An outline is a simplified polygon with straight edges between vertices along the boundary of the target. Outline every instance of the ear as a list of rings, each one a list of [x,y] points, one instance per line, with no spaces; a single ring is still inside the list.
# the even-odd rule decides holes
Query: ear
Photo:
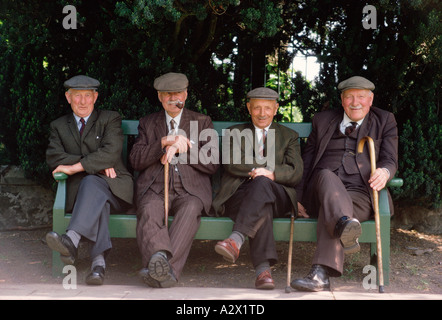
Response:
[[[251,114],[250,107],[251,109],[251,105],[250,102],[247,102],[246,106],[247,104],[247,108],[249,112],[249,114]]]
[[[279,103],[276,103],[275,108],[274,117],[276,115],[279,107]]]
[[[71,96],[69,91],[66,91],[65,94],[65,96],[69,104],[71,104]]]
[[[98,96],[98,92],[96,91],[94,91],[94,105],[97,100]]]

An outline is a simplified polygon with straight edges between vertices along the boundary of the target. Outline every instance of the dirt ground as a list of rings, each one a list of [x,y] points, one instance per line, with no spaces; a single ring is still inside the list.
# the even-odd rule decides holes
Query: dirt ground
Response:
[[[385,287],[386,292],[407,293],[427,293],[442,294],[442,235],[433,235],[398,229],[391,229],[391,265],[390,284]],[[62,283],[62,277],[52,277],[51,270],[52,253],[44,243],[44,236],[50,229],[45,228],[34,230],[16,230],[0,232],[0,291],[2,284]],[[191,287],[230,287],[253,288],[255,279],[254,271],[251,266],[248,245],[243,246],[240,257],[235,264],[228,263],[215,253],[214,248],[216,241],[207,241],[195,240],[178,286]],[[126,284],[138,286],[144,286],[137,274],[141,267],[140,257],[135,239],[113,239],[113,249],[108,257],[105,284]],[[360,252],[346,257],[344,276],[331,279],[332,291],[364,292],[363,280],[368,274],[363,272],[363,268],[370,263],[369,244],[362,244]],[[316,243],[294,242],[291,279],[305,276],[308,272]],[[279,263],[273,267],[273,275],[277,288],[285,288],[287,279],[288,242],[278,244]],[[88,257],[88,243],[81,243],[77,268],[79,279],[84,279],[90,269],[90,261]]]

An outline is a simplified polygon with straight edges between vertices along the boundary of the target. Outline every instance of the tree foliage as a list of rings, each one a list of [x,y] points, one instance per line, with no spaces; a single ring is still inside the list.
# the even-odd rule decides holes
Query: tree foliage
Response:
[[[366,76],[376,84],[375,105],[393,112],[398,120],[400,136],[400,166],[398,175],[404,178],[405,186],[395,194],[403,198],[421,199],[438,207],[441,203],[440,191],[441,175],[440,167],[441,123],[440,105],[442,45],[442,5],[438,0],[369,1],[376,10],[376,28],[367,30],[362,26],[363,9],[368,3],[358,0],[299,0],[291,1],[269,0],[127,0],[73,1],[61,0],[21,1],[11,0],[0,3],[0,138],[11,161],[21,164],[29,175],[47,181],[49,176],[43,159],[47,143],[49,122],[70,110],[63,93],[63,81],[76,74],[88,74],[102,81],[97,107],[119,111],[126,119],[137,119],[160,108],[153,84],[153,79],[164,72],[175,71],[186,73],[190,80],[188,108],[210,115],[213,120],[246,120],[245,95],[252,88],[265,85],[280,91],[282,99],[278,120],[289,121],[301,118],[308,122],[314,114],[323,109],[340,107],[339,94],[336,89],[337,83],[343,79],[356,74]],[[322,68],[315,82],[307,82],[300,72],[292,73],[289,69],[294,56],[297,52],[316,56]],[[77,11],[77,29],[63,29],[63,7],[73,4]]]

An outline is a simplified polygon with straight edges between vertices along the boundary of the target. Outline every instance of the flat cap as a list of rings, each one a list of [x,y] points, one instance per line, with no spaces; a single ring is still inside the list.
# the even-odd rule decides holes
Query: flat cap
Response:
[[[255,99],[274,100],[278,100],[279,98],[279,94],[273,90],[269,88],[263,87],[258,87],[248,92],[247,97],[247,98],[251,99]]]
[[[344,91],[348,89],[359,89],[374,90],[375,86],[372,82],[365,78],[360,76],[353,76],[343,81],[338,84],[338,89],[342,91]]]
[[[64,82],[64,85],[66,89],[87,90],[97,90],[100,85],[99,81],[93,78],[83,75],[78,75],[71,78]]]
[[[154,80],[154,87],[157,91],[166,92],[179,92],[183,91],[187,89],[189,83],[188,79],[185,74],[179,73],[175,73],[171,72],[163,75],[159,77]]]

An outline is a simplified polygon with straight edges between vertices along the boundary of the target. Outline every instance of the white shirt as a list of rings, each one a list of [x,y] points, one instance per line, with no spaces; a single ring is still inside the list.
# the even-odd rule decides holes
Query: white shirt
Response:
[[[267,135],[269,128],[272,125],[270,125],[265,128],[258,128],[258,127],[254,125],[255,129],[256,137],[257,137],[257,141],[261,141],[263,133],[262,129],[264,129],[266,133],[266,135]]]

